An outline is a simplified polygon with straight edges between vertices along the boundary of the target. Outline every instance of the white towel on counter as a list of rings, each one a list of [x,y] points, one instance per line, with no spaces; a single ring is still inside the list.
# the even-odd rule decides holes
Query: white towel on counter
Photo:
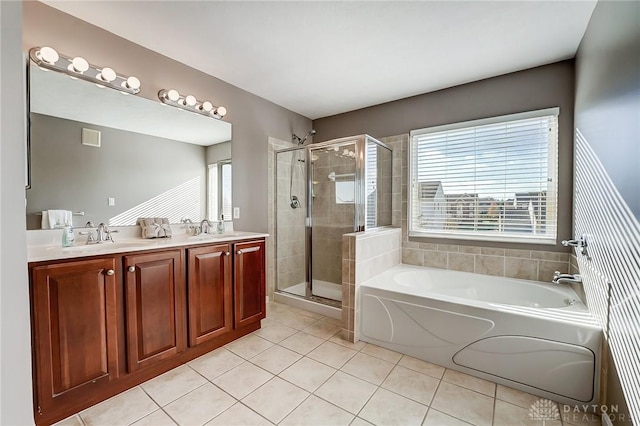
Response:
[[[72,225],[72,212],[67,210],[46,210],[42,212],[42,229],[53,229],[57,227],[61,227],[67,224]]]

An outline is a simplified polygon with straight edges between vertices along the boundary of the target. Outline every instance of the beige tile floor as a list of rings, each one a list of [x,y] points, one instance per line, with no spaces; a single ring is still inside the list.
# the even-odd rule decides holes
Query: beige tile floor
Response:
[[[199,425],[242,426],[255,425],[426,425],[430,426],[465,425],[542,425],[542,421],[534,421],[529,418],[529,409],[539,398],[535,396],[362,342],[353,344],[339,338],[340,323],[336,320],[282,304],[271,303],[261,329],[253,333],[62,421],[58,425]],[[572,415],[568,419],[546,422],[546,426],[567,425],[601,425],[594,415]]]

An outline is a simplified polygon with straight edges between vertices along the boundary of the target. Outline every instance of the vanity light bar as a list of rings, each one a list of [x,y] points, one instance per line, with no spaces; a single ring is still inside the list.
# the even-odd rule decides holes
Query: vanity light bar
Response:
[[[214,106],[210,101],[199,101],[192,95],[182,96],[176,89],[161,89],[158,94],[159,99],[165,104],[202,115],[218,119],[222,119],[226,115],[227,111],[224,106]]]
[[[55,71],[66,74],[73,78],[81,79],[89,82],[94,83],[100,87],[108,87],[129,94],[136,94],[140,92],[140,80],[133,76],[122,76],[117,74],[112,68],[106,67],[99,67],[91,64],[81,57],[68,57],[59,53],[54,49],[50,47],[34,47],[29,52],[30,59],[41,68]]]

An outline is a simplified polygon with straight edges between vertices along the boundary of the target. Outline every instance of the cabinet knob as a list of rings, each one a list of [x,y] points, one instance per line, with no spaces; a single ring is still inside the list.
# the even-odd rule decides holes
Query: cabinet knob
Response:
[[[228,251],[224,253],[226,256],[230,256],[228,255],[232,254]]]
[[[129,272],[135,272],[135,266],[129,266],[128,269]]]
[[[235,253],[238,255],[242,255],[244,253],[240,250],[239,250]]]
[[[106,271],[106,274],[110,276],[113,276],[115,273],[116,272],[112,269],[110,269]]]

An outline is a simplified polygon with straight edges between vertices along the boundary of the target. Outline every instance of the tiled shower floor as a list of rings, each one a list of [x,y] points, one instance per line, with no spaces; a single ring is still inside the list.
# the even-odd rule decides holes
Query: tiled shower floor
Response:
[[[282,304],[271,303],[261,329],[253,333],[58,423],[66,425],[221,425],[317,425],[322,426],[345,425],[542,425],[542,421],[534,421],[529,418],[529,409],[539,398],[529,394],[470,376],[372,345],[361,342],[352,344],[341,339],[337,333],[340,328],[339,321]],[[600,425],[595,415],[570,415],[568,419],[544,422],[548,425]]]

